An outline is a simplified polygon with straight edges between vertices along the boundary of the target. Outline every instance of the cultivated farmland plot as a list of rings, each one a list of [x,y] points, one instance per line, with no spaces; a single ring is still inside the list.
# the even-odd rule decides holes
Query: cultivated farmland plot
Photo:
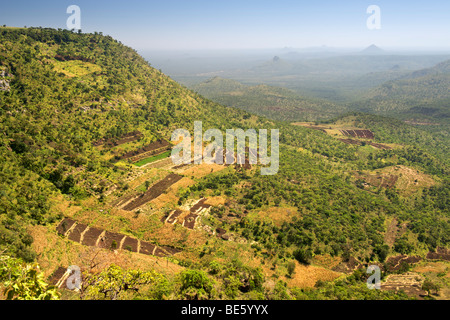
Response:
[[[170,256],[182,251],[177,249],[163,246],[157,246],[153,244],[130,237],[126,235],[96,228],[90,227],[88,225],[79,223],[74,220],[65,217],[56,228],[58,233],[62,236],[66,237],[70,240],[77,242],[83,245],[115,250],[127,250],[132,252],[163,257]]]
[[[123,207],[124,210],[131,211],[139,207],[156,198],[165,192],[169,187],[177,182],[182,179],[182,176],[177,175],[172,173],[167,176],[162,180],[153,185],[149,190],[140,196],[130,202]]]
[[[348,136],[362,138],[370,139],[374,139],[375,136],[374,135],[370,130],[346,130],[342,129],[344,130],[340,130],[343,135]]]
[[[405,274],[393,274],[388,276],[385,281],[381,285],[381,290],[401,291],[401,290],[411,296],[415,296],[419,299],[423,299],[423,297],[428,296],[427,292],[421,289],[424,281],[423,277],[416,273],[410,272]]]
[[[161,220],[163,223],[174,224],[180,220],[180,223],[185,227],[192,230],[194,229],[197,221],[200,216],[205,210],[209,210],[211,207],[210,205],[205,203],[208,200],[205,198],[201,199],[190,208],[188,215],[184,217],[181,222],[180,216],[182,216],[183,211],[178,209],[171,212],[168,216],[164,216]]]
[[[427,256],[426,257],[427,259],[436,260],[443,260],[450,261],[450,250],[445,248],[439,247],[437,247],[436,252],[428,252]]]
[[[169,150],[171,146],[170,143],[161,139],[139,149],[128,152],[118,158],[118,160],[129,160],[132,162],[136,162],[145,158],[163,153],[168,150]]]
[[[142,138],[143,134],[139,131],[135,130],[137,131],[130,132],[123,135],[115,139],[101,139],[94,142],[93,143],[94,146],[98,146],[103,145],[110,147],[112,147],[124,144],[130,142],[136,141]]]

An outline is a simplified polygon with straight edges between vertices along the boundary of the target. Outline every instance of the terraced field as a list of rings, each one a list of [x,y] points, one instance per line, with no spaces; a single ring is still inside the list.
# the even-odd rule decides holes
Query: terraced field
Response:
[[[164,216],[161,220],[161,222],[170,224],[174,224],[179,221],[182,225],[187,228],[192,230],[195,228],[197,220],[200,216],[200,215],[204,210],[208,210],[211,206],[205,203],[208,200],[204,198],[201,199],[190,208],[188,214],[183,217],[183,211],[178,209],[171,212],[168,216]]]
[[[417,273],[409,272],[405,274],[395,274],[389,275],[386,279],[381,285],[381,290],[388,291],[397,291],[397,292],[401,290],[411,296],[415,296],[416,298],[421,299],[428,295],[426,291],[422,290],[422,285],[425,279]]]
[[[436,250],[436,252],[428,252],[426,258],[432,260],[443,260],[450,261],[450,250],[445,248],[439,247]]]
[[[94,146],[99,146],[104,145],[108,147],[112,147],[139,140],[143,137],[143,134],[139,131],[135,130],[137,131],[130,132],[123,135],[115,139],[107,139],[103,138],[94,142],[93,143]]]
[[[159,246],[122,234],[116,233],[86,225],[69,218],[64,218],[57,227],[57,231],[59,235],[66,237],[70,240],[86,246],[96,247],[104,249],[119,250],[127,250],[133,252],[161,257],[170,256],[182,251],[174,248]]]
[[[146,158],[160,154],[168,151],[171,147],[170,143],[165,140],[161,139],[151,143],[148,145],[136,150],[130,151],[126,153],[121,156],[117,157],[117,160],[128,160],[134,163]]]
[[[343,129],[341,130],[340,130],[343,135],[348,136],[360,138],[370,139],[374,139],[375,137],[372,131],[368,130],[357,130],[359,129],[352,130],[346,129],[348,130]]]

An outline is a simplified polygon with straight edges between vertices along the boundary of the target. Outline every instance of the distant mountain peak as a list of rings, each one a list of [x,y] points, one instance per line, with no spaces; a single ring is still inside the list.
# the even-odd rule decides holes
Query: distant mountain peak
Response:
[[[374,44],[372,44],[372,45],[363,50],[362,53],[367,54],[380,54],[384,53],[384,50],[383,50]]]

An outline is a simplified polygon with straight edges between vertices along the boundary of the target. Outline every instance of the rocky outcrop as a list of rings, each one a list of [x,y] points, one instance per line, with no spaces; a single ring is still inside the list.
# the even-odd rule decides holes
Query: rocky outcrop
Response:
[[[0,91],[10,91],[10,82],[8,78],[12,76],[4,71],[6,70],[1,70],[0,73]]]

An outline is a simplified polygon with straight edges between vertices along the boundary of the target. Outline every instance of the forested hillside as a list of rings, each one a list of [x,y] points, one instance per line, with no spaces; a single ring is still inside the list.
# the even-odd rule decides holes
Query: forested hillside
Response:
[[[315,99],[309,99],[302,97],[290,90],[266,85],[248,86],[232,80],[216,77],[192,87],[193,90],[210,99],[218,103],[228,106],[237,108],[262,116],[281,121],[313,121],[321,119],[328,119],[340,114],[347,109],[343,106],[323,100]]]
[[[450,83],[450,61],[445,61],[433,67],[412,72],[398,79],[386,82],[377,88],[371,90],[365,96],[365,100],[354,104],[352,108],[367,112],[371,112],[386,115],[393,115],[401,119],[421,123],[449,124],[450,112],[450,97],[449,93]]]
[[[69,32],[46,29],[10,29],[1,28],[0,66],[8,75],[10,90],[0,90],[1,105],[2,191],[2,219],[9,219],[2,226],[6,235],[3,239],[7,243],[15,243],[10,249],[21,255],[30,255],[18,245],[23,242],[29,244],[28,236],[24,235],[22,240],[15,239],[21,234],[6,230],[16,230],[24,222],[43,223],[51,221],[55,218],[49,210],[49,193],[58,191],[78,198],[101,193],[102,189],[99,183],[106,178],[111,183],[119,184],[125,173],[113,167],[91,143],[101,138],[116,138],[128,132],[138,129],[145,133],[144,144],[162,136],[169,137],[173,129],[185,127],[198,117],[207,123],[211,117],[206,117],[204,113],[220,107],[207,101],[182,87],[148,65],[136,52],[112,39],[98,34],[80,35]],[[75,177],[76,168],[87,168]],[[215,123],[220,125],[220,119],[214,119]],[[229,111],[230,117],[235,112]]]
[[[357,144],[344,143],[342,137],[312,128],[292,125],[270,113],[260,113],[271,119],[213,102],[178,84],[154,68],[134,51],[108,36],[39,28],[21,29],[0,28],[0,68],[2,75],[0,90],[0,223],[0,254],[11,257],[0,260],[0,278],[2,282],[25,263],[39,262],[49,283],[62,278],[59,270],[78,264],[82,269],[86,287],[78,293],[60,289],[63,299],[122,299],[138,297],[148,299],[405,299],[419,295],[387,290],[368,290],[365,269],[370,264],[380,265],[384,277],[440,260],[445,269],[450,236],[448,154],[442,140],[406,124],[401,126],[380,117],[354,114],[334,120],[341,128],[372,130],[376,143],[389,144],[387,148],[373,147],[370,139],[359,139]],[[203,121],[203,129],[280,129],[280,171],[274,176],[261,176],[259,166],[249,166],[209,164],[176,166],[169,159],[170,136],[175,129],[184,128],[192,132],[194,121]],[[423,279],[448,288],[447,278],[423,273]],[[268,87],[247,89],[257,96],[272,96],[278,91]],[[132,279],[124,287],[116,288],[116,279]],[[398,265],[407,256],[415,262]],[[240,85],[232,84],[229,90],[242,90]],[[101,282],[107,276],[111,283]],[[126,289],[140,287],[137,292]]]

